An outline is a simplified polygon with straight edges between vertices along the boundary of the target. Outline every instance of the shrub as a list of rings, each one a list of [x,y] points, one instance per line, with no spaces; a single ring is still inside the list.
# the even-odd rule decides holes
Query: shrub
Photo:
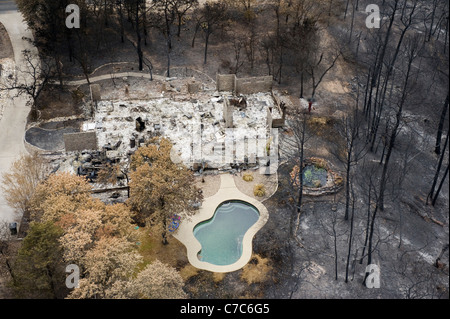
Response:
[[[192,277],[197,276],[199,272],[199,269],[198,269],[193,266],[189,264],[188,264],[180,270],[180,274],[183,279],[183,280],[187,281],[188,280]]]
[[[272,269],[270,262],[268,258],[264,258],[256,254],[253,254],[251,261],[244,267],[241,273],[241,279],[249,284],[258,283],[264,282],[270,278],[269,274]]]
[[[249,182],[253,181],[254,178],[252,174],[250,173],[244,173],[243,178],[244,181]]]
[[[305,170],[303,174],[304,179],[304,183],[306,184],[310,183],[313,177],[313,174],[311,170]]]
[[[291,180],[294,186],[300,186],[299,177],[298,175],[300,170],[298,165],[295,165],[292,170],[290,174]]]
[[[314,188],[319,188],[323,185],[321,185],[321,181],[319,180],[313,180],[313,183],[312,181]]]
[[[343,185],[344,182],[343,177],[336,173],[334,175],[335,180],[335,184],[338,186]]]
[[[321,169],[328,169],[327,161],[323,159],[319,158],[311,158],[311,162],[313,163],[316,168]]]
[[[266,192],[265,188],[263,184],[257,184],[256,186],[255,184],[254,191],[254,195],[259,197],[263,197],[266,193]]]

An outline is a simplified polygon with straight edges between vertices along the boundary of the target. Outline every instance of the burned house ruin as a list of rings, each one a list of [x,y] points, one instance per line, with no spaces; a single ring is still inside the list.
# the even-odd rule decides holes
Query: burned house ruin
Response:
[[[91,180],[95,180],[98,170],[110,163],[119,163],[126,167],[131,155],[141,146],[155,136],[162,136],[169,139],[173,145],[173,160],[182,163],[194,171],[210,169],[221,171],[250,168],[259,169],[261,174],[272,174],[277,172],[277,128],[283,127],[285,118],[283,104],[272,91],[272,77],[262,77],[239,79],[232,75],[217,75],[216,89],[206,89],[198,82],[189,80],[174,82],[170,80],[163,83],[161,93],[145,100],[129,99],[108,100],[96,96],[94,113],[90,119],[84,122],[79,133],[64,135],[66,152],[75,152],[77,156],[73,162],[73,172],[85,176]]]

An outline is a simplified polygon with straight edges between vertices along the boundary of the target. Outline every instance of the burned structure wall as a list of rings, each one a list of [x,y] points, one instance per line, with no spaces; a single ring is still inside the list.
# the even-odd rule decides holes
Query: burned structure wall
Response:
[[[94,102],[97,102],[101,100],[101,89],[99,84],[91,84],[90,87],[91,100]]]
[[[271,120],[270,127],[277,128],[283,127],[285,125],[286,107],[285,103],[280,101],[280,100],[276,95],[272,94],[272,96],[275,102],[275,106],[277,109],[278,113],[282,115],[281,118],[272,118],[271,116]],[[269,108],[269,110],[271,114],[271,110]]]
[[[223,119],[224,119],[226,124],[226,128],[233,128],[233,106],[231,105],[230,104],[228,99],[224,99],[223,107],[224,105],[223,112]]]
[[[231,92],[235,91],[236,83],[236,77],[234,74],[230,74],[224,75],[217,74],[216,80],[217,86],[216,88],[219,92],[224,91]]]
[[[252,94],[262,92],[271,92],[272,88],[272,76],[264,76],[262,77],[240,78],[236,78],[236,82],[235,89],[236,94]]]
[[[218,74],[217,77],[217,85],[216,89],[220,92],[221,91],[233,92],[238,95],[241,94],[251,94],[263,92],[271,92],[272,88],[272,77],[270,76],[253,77],[243,78],[238,78],[233,74],[222,75]]]

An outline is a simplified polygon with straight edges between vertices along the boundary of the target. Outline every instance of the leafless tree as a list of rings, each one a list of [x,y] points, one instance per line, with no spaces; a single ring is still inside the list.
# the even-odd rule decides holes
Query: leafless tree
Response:
[[[39,57],[28,50],[23,50],[23,57],[25,64],[19,67],[16,77],[11,77],[7,78],[4,84],[0,84],[0,91],[11,91],[16,93],[16,97],[18,96],[25,95],[29,97],[33,113],[37,116],[38,106],[38,101],[41,94],[54,76],[55,74],[55,65],[46,59],[40,60]]]
[[[198,0],[177,0],[175,1],[174,2],[174,9],[176,13],[177,19],[177,27],[178,25],[177,33],[177,37],[181,37],[181,28],[184,22],[183,20],[187,13],[191,10],[198,6]]]
[[[445,282],[440,275],[440,271],[428,263],[424,261],[420,254],[420,252],[427,246],[416,249],[406,250],[398,254],[392,271],[397,275],[399,283],[399,288],[405,299],[448,299],[448,292],[445,288],[446,283]]]
[[[441,152],[442,134],[444,127],[445,121],[449,107],[449,93],[447,90],[447,96],[446,98],[442,109],[437,132],[435,147],[435,150],[434,150],[436,154],[440,155]]]
[[[323,51],[318,58],[316,54],[316,59],[309,64],[307,68],[307,71],[311,77],[312,81],[312,89],[310,101],[314,102],[317,89],[323,80],[326,74],[335,66],[336,62],[342,53],[340,52],[334,54],[334,57],[331,58],[331,63],[327,66],[323,67],[324,57]]]
[[[432,205],[435,206],[436,202],[441,190],[446,179],[449,171],[449,162],[447,162],[447,166],[444,172],[444,174],[434,196],[432,201]]]
[[[338,280],[338,264],[339,259],[338,248],[338,242],[339,238],[346,234],[346,231],[340,233],[339,230],[342,227],[339,227],[339,221],[337,213],[337,210],[331,212],[331,218],[326,218],[330,220],[326,223],[323,219],[319,221],[322,226],[324,231],[328,236],[332,238],[333,244],[334,266],[334,274],[335,280]]]
[[[287,110],[288,114],[287,117],[292,135],[293,136],[284,136],[282,139],[283,149],[288,157],[292,159],[292,163],[294,168],[286,177],[288,184],[286,188],[288,192],[286,195],[289,200],[288,202],[291,207],[291,213],[289,227],[291,237],[296,238],[296,232],[300,221],[300,217],[302,213],[303,195],[303,171],[305,156],[305,145],[310,135],[308,128],[307,122],[310,116],[299,104],[290,109]]]
[[[367,152],[367,147],[362,135],[361,128],[363,121],[363,114],[358,110],[359,90],[356,99],[356,106],[351,110],[351,114],[345,116],[338,124],[338,131],[343,141],[343,145],[337,144],[336,143],[337,149],[333,151],[334,155],[344,164],[346,174],[345,177],[346,188],[345,189],[346,199],[344,219],[348,221],[350,202],[350,187],[352,180],[353,167],[364,157]]]
[[[439,158],[433,181],[430,192],[428,193],[426,203],[427,205],[430,198],[435,204],[435,198],[437,198],[437,194],[435,194],[435,188],[437,184],[439,177],[442,165],[445,155],[445,150],[446,150],[449,139],[450,130],[449,132],[448,130],[444,144],[444,148]],[[445,173],[443,178],[442,181],[444,181],[447,173]]]
[[[389,51],[389,47],[383,47],[379,63],[377,67],[379,72],[376,79],[376,88],[373,105],[373,114],[371,120],[371,128],[369,134],[369,140],[371,144],[370,150],[374,152],[374,148],[382,115],[385,115],[384,109],[386,98],[386,93],[389,86],[388,84],[393,73],[403,42],[408,31],[414,24],[418,23],[419,1],[415,0],[410,6],[407,1],[403,2],[403,6],[400,7],[401,13],[399,20],[401,26],[400,33],[394,52],[390,55],[384,55]],[[396,6],[399,1],[395,1],[395,5],[392,11],[396,13]],[[389,34],[386,35],[386,40],[389,40]],[[389,42],[385,42],[384,45],[388,46]],[[395,20],[395,15],[391,18]]]
[[[228,13],[227,8],[226,2],[206,2],[203,7],[199,8],[198,14],[199,18],[197,22],[198,27],[202,29],[205,37],[204,60],[205,65],[207,61],[208,48],[211,35],[221,28],[227,23],[226,18]]]
[[[352,254],[353,237],[355,214],[356,198],[352,183],[351,185],[350,183],[351,193],[351,212],[350,225],[348,241],[348,249],[346,262],[345,281],[347,283],[348,283],[351,254]]]
[[[234,33],[232,41],[234,52],[235,59],[235,63],[232,72],[235,74],[237,74],[240,68],[244,65],[244,61],[242,61],[242,53],[245,39],[242,37],[235,34]]]

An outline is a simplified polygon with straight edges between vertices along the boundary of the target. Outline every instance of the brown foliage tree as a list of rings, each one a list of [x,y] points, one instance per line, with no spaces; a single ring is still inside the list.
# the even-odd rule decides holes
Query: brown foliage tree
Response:
[[[154,261],[154,262],[146,266],[136,277],[136,278],[130,281],[117,282],[108,292],[108,298],[127,299],[184,299],[188,297],[183,290],[184,281],[177,270],[157,260]]]
[[[38,184],[45,178],[45,163],[36,152],[31,155],[23,155],[12,164],[10,171],[2,175],[2,182],[0,186],[5,195],[5,199],[10,206],[24,213],[30,204],[30,201]]]
[[[187,215],[193,214],[196,209],[194,204],[202,200],[202,196],[194,183],[193,173],[185,167],[172,162],[170,156],[172,145],[167,139],[163,138],[159,140],[152,140],[148,146],[139,148],[136,153],[132,156],[130,179],[130,197],[129,202],[133,208],[137,213],[138,220],[144,223],[148,220],[162,227],[162,233],[163,243],[167,244],[166,230],[167,232],[168,222],[173,214],[178,214],[183,213]]]

